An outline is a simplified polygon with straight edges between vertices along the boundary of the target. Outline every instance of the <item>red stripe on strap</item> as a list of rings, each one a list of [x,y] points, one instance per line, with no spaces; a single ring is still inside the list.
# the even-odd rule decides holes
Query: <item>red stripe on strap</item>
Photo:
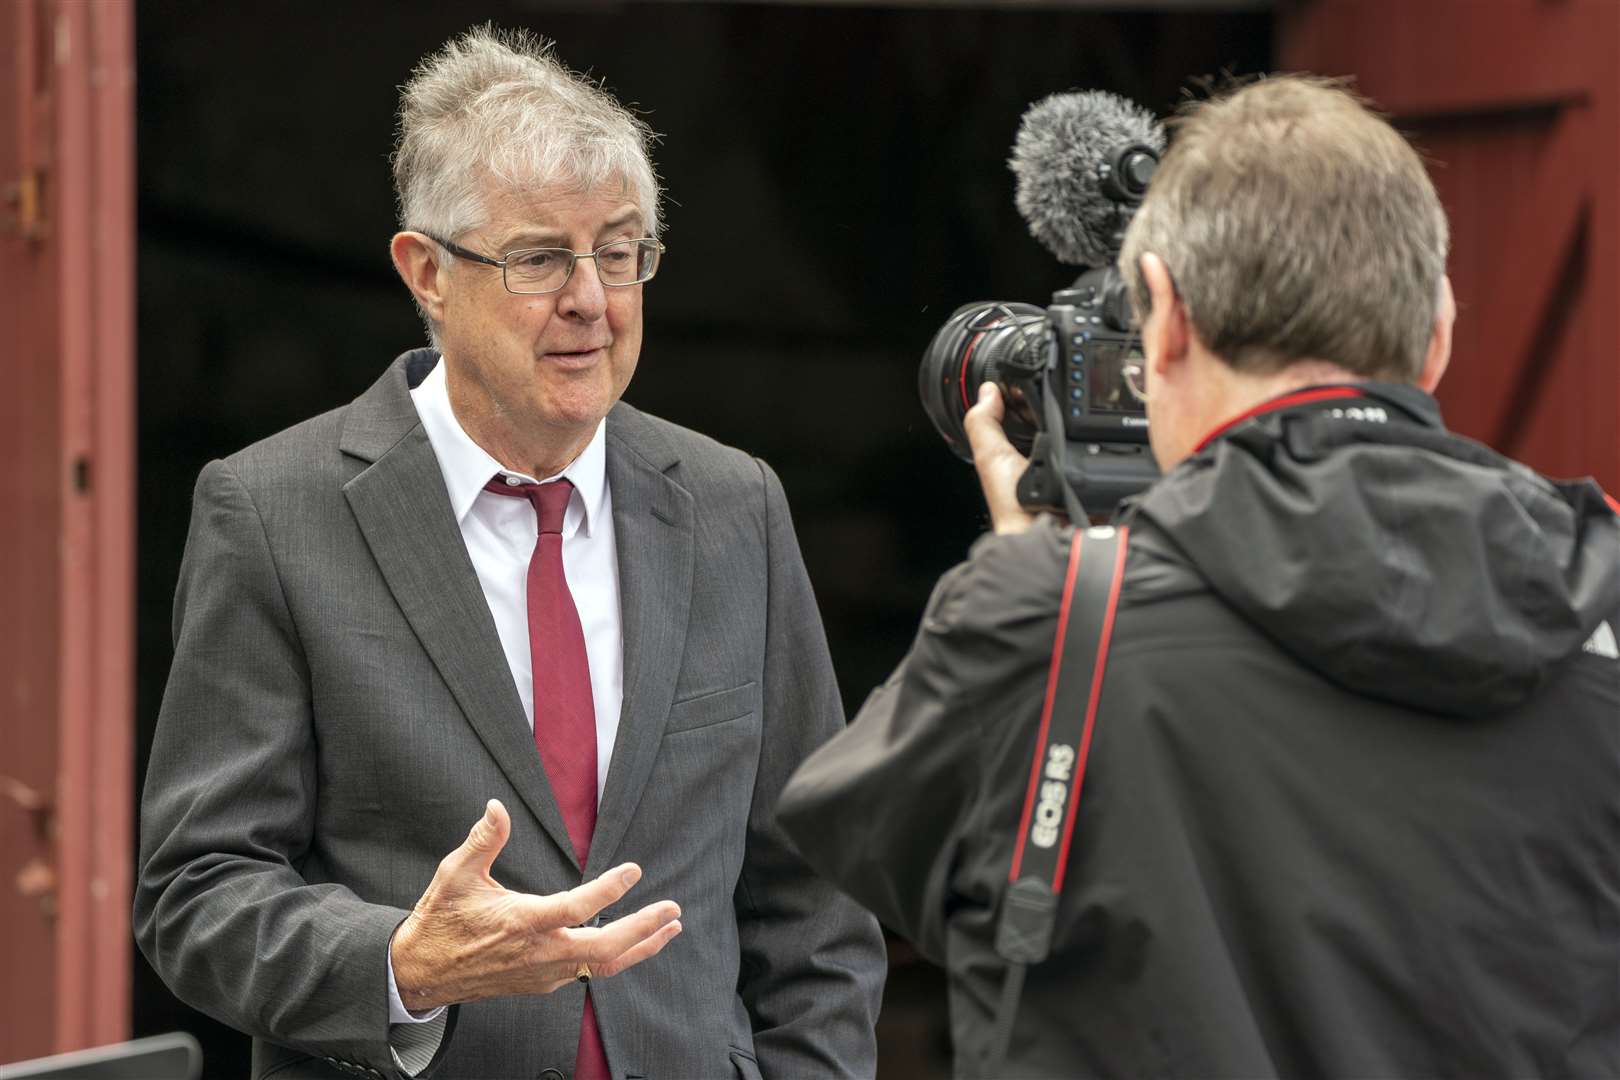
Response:
[[[1620,516],[1620,501],[1604,492],[1604,498],[1611,510]]]
[[[1067,812],[1061,844],[1052,886],[1054,894],[1061,892],[1078,805],[1080,801],[1104,675],[1108,651],[1123,579],[1123,569],[1128,547],[1128,527],[1120,527],[1118,547],[1107,606],[1096,657],[1082,739],[1075,766],[1075,778]]]
[[[1056,633],[1049,666],[1049,673],[1042,716],[1036,742],[1036,750],[1010,871],[1009,880],[1014,882],[1018,879],[1023,854],[1035,803],[1043,762],[1040,750],[1047,738],[1060,670],[1074,587],[1079,567],[1084,528],[1076,528],[1072,540]]]

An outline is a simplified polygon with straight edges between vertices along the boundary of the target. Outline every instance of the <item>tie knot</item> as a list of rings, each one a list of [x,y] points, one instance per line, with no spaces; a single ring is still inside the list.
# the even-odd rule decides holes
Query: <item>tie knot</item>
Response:
[[[540,532],[561,534],[566,509],[574,487],[570,481],[564,478],[551,483],[529,486],[533,489],[527,494],[535,507],[539,522]]]
[[[566,509],[574,487],[566,478],[543,484],[512,484],[499,474],[485,485],[485,490],[496,494],[527,498],[535,509],[540,533],[561,533]]]

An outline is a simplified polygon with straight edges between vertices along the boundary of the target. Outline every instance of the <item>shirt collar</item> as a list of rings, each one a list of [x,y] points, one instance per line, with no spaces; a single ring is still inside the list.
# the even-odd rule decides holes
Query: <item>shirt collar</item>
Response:
[[[468,435],[454,414],[448,394],[444,362],[442,358],[410,393],[439,465],[458,525],[464,520],[492,476],[509,474],[525,482],[548,482],[565,476],[574,486],[578,497],[571,500],[564,524],[564,535],[570,535],[577,528],[590,537],[593,522],[600,519],[606,492],[605,451],[605,418],[599,423],[588,445],[567,467],[553,476],[539,479],[502,465]]]
[[[1249,419],[1280,410],[1338,399],[1355,398],[1371,399],[1394,407],[1408,419],[1428,427],[1444,428],[1438,404],[1432,396],[1413,385],[1368,381],[1343,384],[1326,384],[1306,387],[1271,398],[1219,424],[1195,445],[1193,453],[1199,452]]]

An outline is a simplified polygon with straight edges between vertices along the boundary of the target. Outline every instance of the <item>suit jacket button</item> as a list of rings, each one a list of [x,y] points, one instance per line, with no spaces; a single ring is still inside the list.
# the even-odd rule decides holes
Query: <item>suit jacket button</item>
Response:
[[[552,1068],[548,1068],[539,1074],[538,1080],[565,1080],[564,1074],[559,1070]]]

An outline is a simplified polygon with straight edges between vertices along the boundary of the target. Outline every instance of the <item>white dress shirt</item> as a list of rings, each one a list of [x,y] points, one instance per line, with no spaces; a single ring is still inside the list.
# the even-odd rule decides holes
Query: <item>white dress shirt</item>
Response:
[[[452,411],[442,359],[411,393],[443,475],[451,506],[496,626],[500,641],[531,728],[534,722],[532,667],[527,616],[527,573],[539,532],[535,512],[528,500],[484,492],[484,485],[497,475],[535,484],[536,478],[504,467],[467,435]],[[566,477],[575,487],[564,515],[562,542],[565,577],[582,624],[596,720],[598,797],[599,801],[616,738],[622,700],[623,648],[616,541],[606,474],[604,418],[586,448],[562,472],[537,482],[547,483]]]
[[[490,611],[528,723],[534,725],[533,681],[527,615],[527,579],[529,562],[538,539],[538,520],[528,500],[483,491],[486,482],[498,476],[526,483],[548,483],[565,477],[575,486],[565,512],[562,533],[564,574],[582,624],[593,698],[597,746],[597,789],[599,802],[615,743],[623,696],[623,644],[616,541],[606,471],[604,418],[586,448],[560,473],[542,480],[504,467],[467,434],[455,416],[449,397],[443,359],[410,393],[441,470],[452,509]],[[390,960],[388,973],[391,1023],[408,1024],[437,1020],[442,1009],[419,1018],[410,1014],[399,998]],[[439,1039],[432,1039],[427,1056],[411,1073],[424,1067]]]

